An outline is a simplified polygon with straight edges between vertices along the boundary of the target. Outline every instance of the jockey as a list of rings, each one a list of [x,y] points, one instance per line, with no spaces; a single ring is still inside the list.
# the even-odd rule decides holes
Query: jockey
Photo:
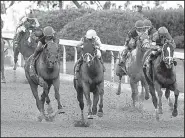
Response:
[[[123,58],[122,62],[125,63],[126,59],[126,57],[127,53],[133,49],[133,48],[129,47],[129,45],[128,45],[130,40],[131,40],[132,37],[134,39],[134,49],[136,46],[136,42],[137,36],[138,36],[144,32],[144,24],[142,20],[138,20],[137,22],[136,20],[135,26],[132,30],[128,32],[125,43],[124,48],[125,46],[124,52],[123,50],[122,55]]]
[[[35,16],[34,15],[32,11],[30,9],[29,14],[27,11],[26,16],[24,16],[20,19],[20,23],[19,24],[16,28],[15,44],[16,45],[18,45],[20,40],[20,32],[23,32],[21,31],[25,32],[27,28],[26,26],[29,22],[32,26],[37,27],[41,26],[40,25],[37,19],[33,17]]]
[[[156,50],[151,52],[148,57],[146,61],[145,62],[143,67],[145,68],[150,66],[151,61],[155,59],[159,54],[161,52],[161,48],[162,48],[166,41],[172,42],[175,50],[176,46],[176,45],[174,41],[168,31],[166,27],[160,27],[157,32],[156,31],[153,35],[152,41],[152,45],[157,46],[155,45],[159,46]],[[175,60],[174,61],[175,63]]]
[[[100,48],[102,43],[101,43],[100,39],[97,35],[96,31],[91,29],[87,31],[85,36],[81,38],[80,42],[77,44],[77,47],[79,47],[83,48],[86,40],[88,39],[91,40],[95,40],[93,41],[93,45],[97,50],[97,55],[103,65],[103,69],[104,67],[103,71],[105,72],[105,68],[103,62],[103,58],[102,60]],[[79,72],[80,67],[83,62],[83,58],[82,56],[78,59],[77,64],[77,65],[75,69],[75,80],[76,78],[76,72]]]
[[[149,36],[152,41],[152,37],[155,32],[157,32],[156,28],[154,27],[149,19],[145,19],[143,22],[144,24],[145,34],[146,32]]]
[[[31,63],[31,69],[30,76],[34,76],[35,75],[34,71],[34,67],[35,59],[40,52],[44,49],[44,45],[49,41],[52,40],[57,43],[58,43],[58,39],[56,38],[56,34],[54,30],[51,26],[48,26],[44,28],[43,31],[43,38],[42,36],[38,43],[37,47],[34,52],[33,55],[33,57]]]

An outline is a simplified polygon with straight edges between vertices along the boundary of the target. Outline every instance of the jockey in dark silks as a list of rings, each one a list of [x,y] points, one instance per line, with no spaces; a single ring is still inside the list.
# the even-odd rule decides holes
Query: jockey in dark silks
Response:
[[[38,42],[37,48],[35,50],[33,54],[33,58],[31,62],[31,69],[30,76],[35,76],[34,67],[35,59],[40,52],[44,49],[44,45],[49,41],[52,40],[57,43],[59,43],[59,41],[56,37],[56,34],[54,30],[51,26],[48,26],[43,29],[43,34],[41,35],[43,35],[39,41]]]
[[[97,35],[96,31],[91,29],[92,30],[89,30],[87,31],[85,36],[81,38],[81,39],[78,45],[76,46],[79,47],[85,47],[83,46],[90,43],[86,43],[88,39],[89,40],[93,40],[91,44],[97,51],[97,55],[103,65],[104,71],[105,73],[105,69],[102,57],[101,58],[101,53],[100,48],[102,43],[101,43],[100,39]],[[75,69],[75,80],[76,78],[76,72],[79,72],[81,64],[83,63],[83,58],[82,56],[78,59],[77,64],[77,65]]]
[[[126,60],[127,53],[132,50],[136,48],[136,44],[137,38],[140,34],[144,33],[144,24],[142,20],[138,20],[137,22],[136,20],[135,26],[132,30],[131,28],[131,31],[128,32],[125,43],[124,48],[125,46],[125,48],[121,55],[123,58],[122,63],[125,64]],[[134,41],[134,47],[131,47],[128,45],[130,40],[131,40],[131,37]]]
[[[166,41],[171,42],[173,44],[174,50],[176,47],[176,45],[174,41],[168,31],[166,27],[160,27],[157,32],[156,31],[153,35],[152,41],[152,45],[156,46],[157,44],[158,48],[156,48],[156,50],[151,52],[146,60],[144,64],[144,68],[150,67],[150,63],[155,59],[157,58],[157,57],[161,52],[161,50]],[[175,65],[176,63],[174,59]]]
[[[155,27],[154,27],[149,19],[146,19],[142,22],[144,23],[144,27],[145,33],[147,33],[149,35],[151,42],[153,38],[153,34],[158,31],[156,29]]]
[[[27,29],[31,29],[29,30],[33,29],[31,27],[29,28],[26,26],[38,27],[40,26],[38,20],[35,18],[34,17],[33,13],[31,10],[30,12],[26,17],[22,17],[19,24],[16,29],[16,34],[14,39],[15,41],[15,43],[14,43],[16,47],[18,46],[21,38],[21,34],[22,30],[24,33],[26,30]]]

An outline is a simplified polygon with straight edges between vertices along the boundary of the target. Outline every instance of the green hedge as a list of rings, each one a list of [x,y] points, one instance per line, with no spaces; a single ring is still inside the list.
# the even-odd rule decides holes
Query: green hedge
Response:
[[[42,27],[46,27],[44,26],[51,25],[58,33],[58,37],[62,39],[80,40],[81,37],[85,35],[86,31],[89,29],[95,29],[103,44],[107,44],[116,45],[124,45],[126,34],[134,25],[135,21],[139,18],[134,17],[135,13],[129,11],[111,10],[99,11],[95,11],[91,9],[67,9],[69,10],[64,10],[44,12],[38,11],[35,12],[41,26]],[[184,48],[184,10],[161,10],[157,9],[159,10],[154,10],[144,11],[144,15],[149,18],[157,29],[161,26],[166,26],[174,39],[176,43],[178,48]],[[74,56],[74,48],[67,48],[67,60],[73,60]],[[110,61],[110,54],[105,53],[103,56],[104,60]]]
[[[159,27],[163,26],[167,27],[167,28],[172,36],[172,37],[184,35],[184,9],[175,9],[171,10],[171,9],[166,10],[162,10],[154,9],[155,10],[146,11],[144,12],[145,16],[147,16],[152,22],[154,26],[158,29]]]
[[[89,29],[95,29],[102,42],[102,43],[106,44],[115,45],[124,45],[126,35],[129,30],[133,27],[136,20],[137,20],[132,12],[129,12],[117,10],[106,10],[104,11],[96,11],[89,15],[85,15],[71,22],[64,26],[64,28],[60,30],[58,34],[59,38],[66,39],[76,40],[80,40],[81,37],[85,35],[86,31]],[[157,29],[161,26],[165,26],[167,27],[174,38],[177,45],[177,47],[182,48],[184,45],[184,39],[179,36],[184,36],[184,11],[182,10],[149,10],[151,11],[146,11],[144,12],[145,16],[152,20],[153,24]],[[110,58],[110,54],[103,54],[103,59],[106,61],[110,61],[111,57]],[[72,48],[68,48],[67,50],[69,55],[73,55],[74,54],[71,52],[73,52]],[[72,57],[68,60],[73,59],[73,56],[70,56]]]
[[[67,9],[69,10],[65,10],[49,11],[34,11],[35,15],[39,22],[42,28],[49,25],[53,27],[56,32],[57,32],[62,29],[65,25],[72,21],[73,21],[78,18],[86,14],[89,14],[93,12],[95,10],[91,9]]]

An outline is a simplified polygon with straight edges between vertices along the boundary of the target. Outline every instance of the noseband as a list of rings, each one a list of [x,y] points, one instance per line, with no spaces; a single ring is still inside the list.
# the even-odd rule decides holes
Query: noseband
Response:
[[[169,56],[165,57],[164,54],[164,47],[169,43],[167,42],[163,45],[162,52],[162,59],[165,63],[166,62],[169,60],[169,61],[173,61],[174,58],[171,56],[170,57],[170,53],[169,51]],[[168,48],[167,49],[168,51]],[[170,52],[170,49],[169,50]]]

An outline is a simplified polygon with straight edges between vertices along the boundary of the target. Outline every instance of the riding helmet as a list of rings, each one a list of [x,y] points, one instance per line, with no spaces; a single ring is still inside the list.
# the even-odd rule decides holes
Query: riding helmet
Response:
[[[91,39],[96,36],[97,36],[97,34],[95,30],[91,29],[87,31],[86,34],[86,38]]]
[[[152,27],[152,24],[150,20],[149,19],[145,19],[143,22],[144,23],[144,27]]]
[[[144,26],[144,24],[142,20],[138,20],[137,22],[136,20],[135,27],[138,28],[143,28]]]
[[[158,29],[158,33],[161,34],[167,34],[168,32],[167,28],[165,27],[161,27]]]
[[[51,26],[48,26],[44,28],[43,32],[44,36],[54,36],[55,31],[54,30]]]

